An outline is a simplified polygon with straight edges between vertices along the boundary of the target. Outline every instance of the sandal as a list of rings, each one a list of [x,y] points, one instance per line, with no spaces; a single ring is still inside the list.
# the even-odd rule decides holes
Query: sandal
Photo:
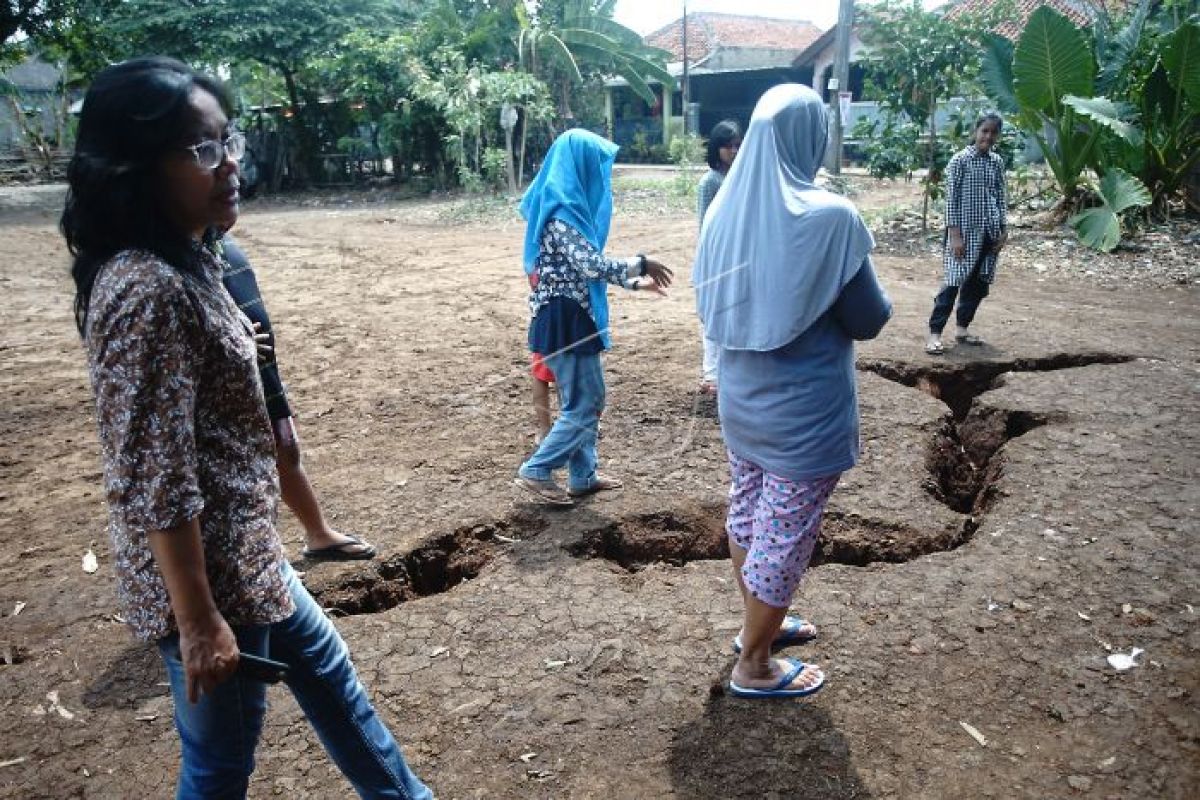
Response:
[[[568,494],[552,479],[539,480],[518,475],[514,482],[517,487],[521,488],[538,499],[550,505],[562,507],[574,506],[574,502]]]
[[[970,334],[965,334],[961,335],[956,335],[955,338],[956,343],[971,346],[981,346],[985,344],[984,340],[977,336]]]
[[[353,535],[346,534],[346,541],[324,547],[313,549],[306,547],[301,551],[301,556],[305,559],[315,561],[340,561],[369,560],[375,557],[377,551],[374,546]]]
[[[925,353],[932,355],[938,356],[946,354],[944,345],[940,340],[935,342],[930,342],[925,345]]]
[[[597,473],[592,482],[589,486],[581,488],[569,488],[567,494],[572,498],[584,497],[598,492],[618,489],[623,487],[623,483],[618,479],[612,478]]]
[[[743,687],[737,684],[731,679],[729,683],[729,691],[732,696],[743,698],[779,698],[800,697],[810,695],[821,689],[825,682],[825,674],[819,667],[790,658],[784,660],[788,666],[781,678],[773,687],[761,688]],[[800,688],[789,688],[807,668],[815,671],[817,680],[814,684]]]
[[[781,625],[780,629],[771,644],[772,650],[782,649],[793,645],[803,644],[817,638],[817,629],[811,622],[799,617],[787,615]],[[740,632],[734,639],[732,645],[734,653],[740,654],[742,650],[742,640]]]

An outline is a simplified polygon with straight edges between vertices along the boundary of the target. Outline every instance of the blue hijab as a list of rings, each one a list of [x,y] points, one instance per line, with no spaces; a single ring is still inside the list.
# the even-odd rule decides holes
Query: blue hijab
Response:
[[[560,135],[549,148],[541,168],[522,198],[520,212],[527,222],[524,244],[523,263],[526,275],[532,274],[539,253],[542,230],[551,219],[559,219],[575,227],[596,250],[602,252],[608,237],[612,215],[611,173],[619,146],[608,140],[583,129],[571,129]],[[588,284],[592,315],[604,347],[609,348],[607,283],[595,279]]]

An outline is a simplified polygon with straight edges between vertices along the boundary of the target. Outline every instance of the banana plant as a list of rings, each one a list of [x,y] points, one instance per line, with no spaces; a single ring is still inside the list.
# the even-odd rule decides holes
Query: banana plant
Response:
[[[607,0],[595,6],[588,0],[569,0],[563,11],[561,23],[539,17],[531,17],[523,3],[517,3],[515,10],[521,29],[518,39],[518,50],[521,67],[527,71],[538,73],[542,54],[547,52],[565,67],[575,82],[584,81],[580,63],[617,75],[626,80],[632,90],[648,103],[654,103],[655,96],[649,82],[653,80],[673,89],[675,81],[664,65],[670,54],[665,51],[645,45],[638,33],[610,19],[616,0]]]

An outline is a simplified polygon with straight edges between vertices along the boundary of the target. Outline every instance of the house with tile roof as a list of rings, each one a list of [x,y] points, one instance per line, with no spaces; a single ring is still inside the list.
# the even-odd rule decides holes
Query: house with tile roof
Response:
[[[668,51],[672,57],[666,68],[677,78],[677,85],[666,91],[655,83],[656,103],[648,104],[636,95],[621,78],[607,80],[606,111],[610,138],[622,145],[625,155],[639,156],[629,148],[636,141],[639,147],[668,144],[673,131],[684,130],[683,85],[686,37],[686,56],[689,100],[692,105],[690,128],[703,133],[724,118],[734,118],[746,124],[757,100],[770,87],[785,82],[809,82],[812,78],[806,69],[794,67],[795,58],[822,35],[822,30],[808,21],[703,12],[687,14],[686,21],[679,19],[643,37],[646,44]]]

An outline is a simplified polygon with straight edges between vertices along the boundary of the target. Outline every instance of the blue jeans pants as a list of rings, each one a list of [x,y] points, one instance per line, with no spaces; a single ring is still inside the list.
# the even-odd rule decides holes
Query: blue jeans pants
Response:
[[[558,418],[538,448],[519,470],[521,476],[537,480],[551,479],[553,470],[567,465],[569,488],[586,489],[595,481],[597,460],[596,445],[599,418],[605,404],[605,387],[600,354],[577,354],[569,350],[545,357],[546,365],[552,370],[557,380],[560,408]]]
[[[289,619],[270,625],[234,627],[240,650],[286,663],[290,668],[287,684],[330,755],[362,798],[398,798],[402,800],[426,800],[434,796],[407,766],[397,743],[377,715],[357,677],[344,641],[300,582],[293,569],[285,562],[282,568],[297,610]],[[266,708],[266,684],[235,674],[193,705],[187,701],[185,674],[176,633],[159,641],[159,650],[166,664],[175,706],[175,723],[182,742],[182,760],[176,796],[179,800],[245,798]]]

